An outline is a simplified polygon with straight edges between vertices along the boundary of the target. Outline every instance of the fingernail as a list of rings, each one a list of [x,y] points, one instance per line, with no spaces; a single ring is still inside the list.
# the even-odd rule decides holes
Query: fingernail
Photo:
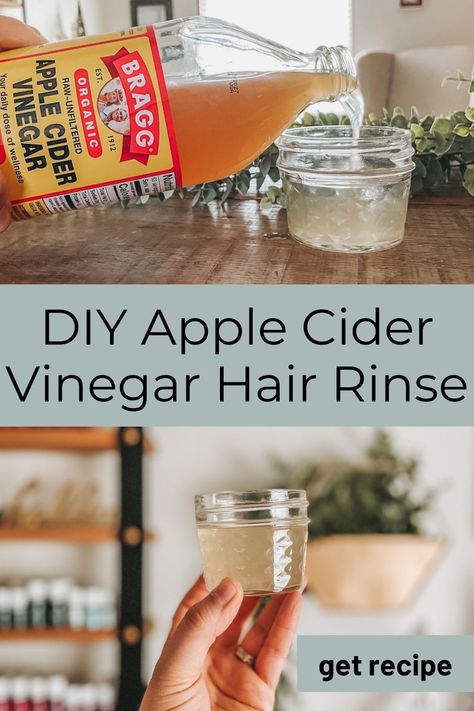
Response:
[[[231,601],[235,597],[238,592],[235,582],[230,578],[224,578],[221,582],[211,593],[222,605],[224,605]]]

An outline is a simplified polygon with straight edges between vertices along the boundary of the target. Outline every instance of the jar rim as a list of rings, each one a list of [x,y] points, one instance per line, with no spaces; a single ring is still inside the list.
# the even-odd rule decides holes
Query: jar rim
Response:
[[[303,150],[307,152],[317,149],[323,149],[327,152],[339,152],[342,148],[345,152],[352,150],[359,152],[372,152],[389,147],[395,150],[397,146],[406,147],[408,142],[411,147],[411,130],[389,126],[360,126],[358,137],[354,135],[354,127],[350,125],[325,125],[323,126],[306,126],[290,127],[283,132],[276,142],[279,149],[285,149],[294,151]]]
[[[226,490],[201,494],[196,495],[194,500],[196,508],[216,508],[232,506],[246,506],[266,504],[267,505],[279,505],[287,503],[307,503],[306,490],[294,489],[273,488],[273,489]]]

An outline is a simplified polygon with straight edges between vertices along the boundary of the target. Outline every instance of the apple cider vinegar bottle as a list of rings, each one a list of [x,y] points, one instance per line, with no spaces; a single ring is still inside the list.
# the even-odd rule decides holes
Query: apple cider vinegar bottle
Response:
[[[201,17],[191,17],[105,36],[94,37],[7,52],[0,54],[0,168],[7,179],[9,195],[16,219],[56,213],[148,195],[223,178],[249,165],[312,102],[344,98],[357,88],[355,64],[345,48],[320,48],[309,54],[297,52],[219,20]]]

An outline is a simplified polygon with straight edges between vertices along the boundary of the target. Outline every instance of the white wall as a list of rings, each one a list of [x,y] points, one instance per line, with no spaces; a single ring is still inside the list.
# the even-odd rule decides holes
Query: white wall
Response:
[[[423,0],[422,7],[412,7],[401,8],[399,0],[353,0],[353,46],[354,52],[369,48],[393,51],[410,48],[458,44],[474,44],[473,26],[474,22],[474,0]]]

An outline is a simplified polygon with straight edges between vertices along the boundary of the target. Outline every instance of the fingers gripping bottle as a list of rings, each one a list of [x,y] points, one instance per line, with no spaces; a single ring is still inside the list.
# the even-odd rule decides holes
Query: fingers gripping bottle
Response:
[[[21,218],[67,211],[165,191],[223,178],[247,166],[310,104],[320,100],[334,100],[356,90],[356,71],[351,55],[345,48],[321,48],[310,54],[296,52],[224,22],[204,17],[194,17],[128,30],[121,33],[2,53],[0,57],[0,168],[6,179],[15,217]]]

